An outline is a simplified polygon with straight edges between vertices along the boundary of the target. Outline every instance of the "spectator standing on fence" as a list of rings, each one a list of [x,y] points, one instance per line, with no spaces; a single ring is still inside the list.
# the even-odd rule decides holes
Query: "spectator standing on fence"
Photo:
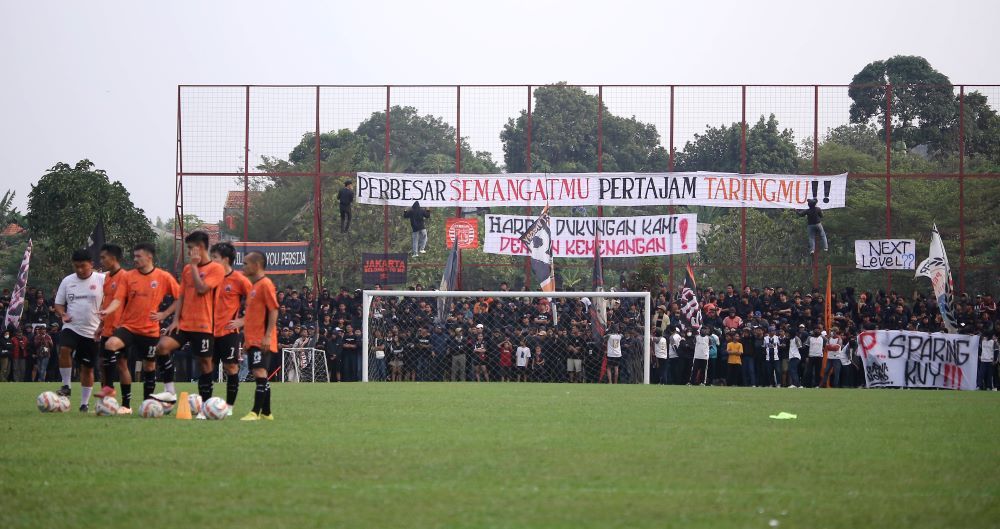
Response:
[[[426,253],[427,239],[427,233],[425,221],[430,218],[430,211],[421,207],[419,201],[415,201],[410,209],[404,212],[403,216],[409,220],[411,228],[412,248],[412,257],[419,257],[420,254]]]
[[[351,209],[355,196],[353,189],[353,180],[345,180],[344,187],[339,190],[337,198],[339,204],[340,224],[340,229],[341,233],[348,233],[351,221]]]
[[[798,215],[807,217],[810,254],[815,254],[815,237],[820,237],[822,241],[824,251],[828,251],[828,242],[826,233],[821,223],[822,216],[822,210],[817,206],[818,200],[814,198],[807,200],[807,208],[797,212]]]

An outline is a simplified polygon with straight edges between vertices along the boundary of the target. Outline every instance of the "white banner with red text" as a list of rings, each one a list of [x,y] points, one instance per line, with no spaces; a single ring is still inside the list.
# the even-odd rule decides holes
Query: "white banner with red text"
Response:
[[[502,207],[525,206],[609,206],[694,205],[701,206],[805,209],[807,199],[816,198],[821,209],[845,207],[847,175],[818,176],[697,172],[657,173],[522,173],[500,174],[412,174],[359,172],[357,178],[357,197],[359,203],[410,207],[417,200],[422,207]]]
[[[858,337],[858,351],[863,363],[867,388],[889,387],[932,388],[970,390],[976,389],[980,343],[980,335],[969,335],[892,330],[863,331]]]
[[[569,258],[595,258],[595,244],[601,257],[635,257],[680,254],[697,252],[697,214],[680,214],[674,215],[619,217],[552,217],[550,224],[553,256]],[[536,218],[531,216],[487,214],[485,218],[485,235],[483,252],[506,255],[530,255],[530,247],[519,239]]]

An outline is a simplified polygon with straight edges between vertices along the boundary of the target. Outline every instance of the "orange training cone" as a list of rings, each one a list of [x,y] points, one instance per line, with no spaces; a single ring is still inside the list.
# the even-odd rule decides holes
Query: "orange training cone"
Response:
[[[180,420],[191,420],[192,416],[190,406],[188,392],[181,392],[180,397],[177,403],[176,418]]]

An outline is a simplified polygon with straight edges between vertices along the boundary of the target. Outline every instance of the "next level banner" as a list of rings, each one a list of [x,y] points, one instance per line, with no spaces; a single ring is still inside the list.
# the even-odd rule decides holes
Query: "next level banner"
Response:
[[[697,253],[697,214],[692,214],[622,217],[552,217],[550,222],[553,256],[572,258],[593,258],[595,254],[595,244],[599,244],[601,257],[631,257]],[[536,218],[531,216],[488,214],[485,219],[483,252],[507,255],[530,255],[530,248],[519,239]]]
[[[471,174],[411,174],[358,172],[357,197],[359,203],[410,207],[416,200],[424,207],[583,206],[590,205],[619,206],[674,205],[800,209],[805,208],[807,199],[816,198],[821,209],[845,207],[847,175],[815,176],[762,174],[744,175],[729,173],[696,172],[678,173],[522,173],[477,175]]]

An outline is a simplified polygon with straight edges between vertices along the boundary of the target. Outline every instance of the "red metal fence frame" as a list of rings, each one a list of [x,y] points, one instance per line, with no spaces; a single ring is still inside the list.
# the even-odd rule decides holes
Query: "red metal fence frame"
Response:
[[[244,181],[243,205],[243,238],[248,239],[249,213],[249,177],[306,177],[314,180],[313,233],[313,285],[322,286],[324,263],[323,256],[322,179],[326,177],[354,177],[354,172],[322,172],[320,141],[320,88],[385,88],[385,110],[384,171],[390,171],[391,92],[393,88],[456,88],[456,143],[455,172],[462,173],[461,146],[461,93],[463,88],[524,88],[528,94],[525,160],[529,172],[532,168],[532,125],[533,89],[544,85],[531,84],[405,85],[177,85],[177,108],[175,214],[174,234],[176,254],[180,260],[185,233],[184,220],[184,177],[242,177]],[[597,87],[597,171],[602,173],[604,88],[669,88],[669,100],[663,103],[669,107],[668,155],[668,171],[674,171],[676,148],[674,142],[675,88],[739,88],[741,96],[740,161],[741,174],[747,172],[747,88],[813,88],[813,145],[812,174],[819,175],[819,93],[821,88],[880,87],[886,91],[885,136],[885,173],[848,173],[848,179],[884,179],[886,188],[885,237],[892,238],[891,184],[893,180],[939,178],[957,179],[959,187],[959,244],[958,291],[965,292],[965,275],[968,270],[996,267],[967,264],[964,206],[965,178],[1000,179],[1000,173],[965,174],[965,87],[970,86],[986,88],[1000,85],[967,83],[950,86],[959,90],[959,154],[957,174],[922,173],[892,174],[891,161],[892,139],[892,85],[782,84],[712,84],[656,85],[634,84],[564,85],[571,87]],[[285,172],[281,173],[253,172],[249,170],[251,120],[250,97],[252,88],[315,88],[315,166],[312,172]],[[184,170],[182,126],[182,90],[201,88],[245,88],[244,165],[242,172],[193,172]],[[739,267],[742,286],[747,286],[747,268],[746,208],[741,208],[740,264],[703,264],[704,268],[723,269]],[[389,219],[388,206],[383,206],[383,252],[389,252]],[[666,272],[671,288],[675,286],[673,256],[668,256]],[[812,262],[814,288],[819,286],[818,251]],[[531,283],[529,258],[524,257],[525,284]],[[788,266],[756,264],[755,269],[782,269]],[[886,283],[891,290],[892,271],[886,271]],[[850,269],[852,265],[831,265],[836,269]],[[598,216],[603,215],[603,207],[598,206]],[[530,215],[533,208],[527,207],[524,213]],[[461,215],[461,209],[456,207],[456,214]],[[486,267],[493,265],[474,264]]]

